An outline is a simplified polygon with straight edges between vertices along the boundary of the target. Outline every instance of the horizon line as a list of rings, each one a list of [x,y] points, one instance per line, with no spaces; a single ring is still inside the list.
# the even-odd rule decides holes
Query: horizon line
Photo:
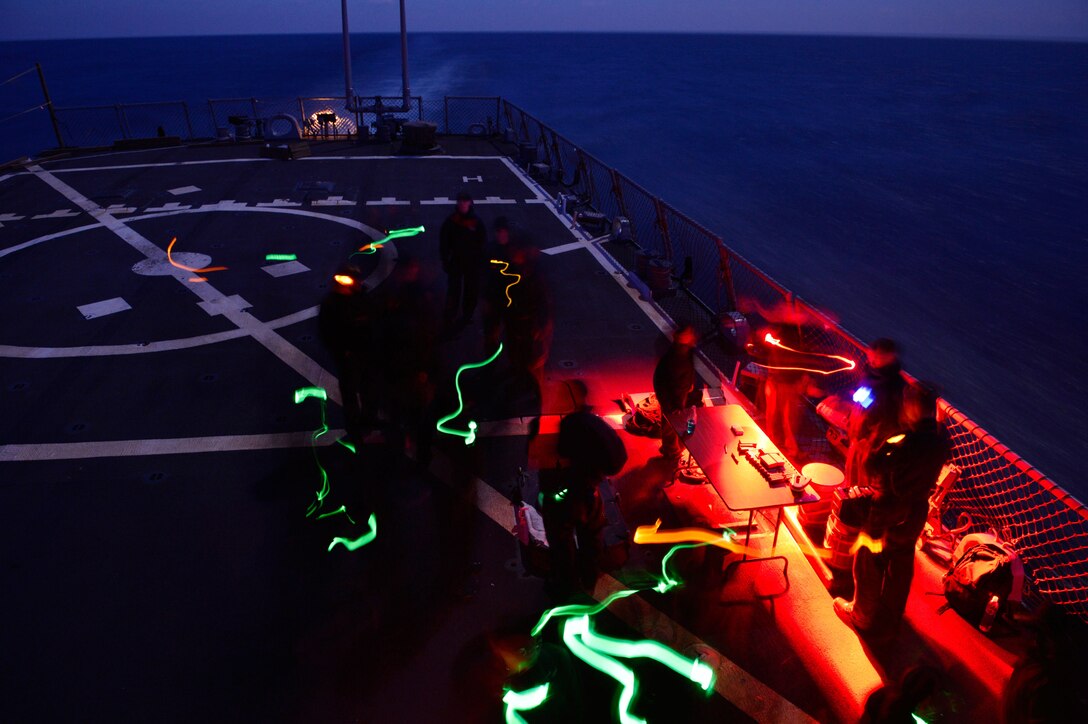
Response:
[[[965,40],[1021,42],[1045,42],[1088,43],[1088,35],[1079,36],[1016,36],[979,34],[975,35],[928,33],[909,33],[794,31],[743,31],[733,30],[711,31],[680,30],[442,30],[411,30],[408,35],[441,34],[448,35],[461,34],[470,35],[529,34],[602,35],[659,35],[813,37],[838,38]],[[115,35],[68,37],[0,38],[0,43],[100,40],[118,40],[215,37],[276,37],[341,35],[336,31],[322,32],[321,31],[287,33],[243,33],[235,32],[213,33],[184,33],[168,35]],[[351,32],[352,36],[399,35],[398,30],[389,31]]]

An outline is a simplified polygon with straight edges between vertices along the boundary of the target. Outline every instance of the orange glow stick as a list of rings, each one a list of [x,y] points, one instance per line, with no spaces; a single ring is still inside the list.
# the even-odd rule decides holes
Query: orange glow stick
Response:
[[[175,236],[170,242],[166,250],[169,263],[174,267],[199,274],[222,270],[227,270],[226,266],[209,267],[201,268],[194,268],[175,261],[172,256],[172,249],[177,240]],[[197,277],[193,277],[188,280],[192,282],[203,282],[208,280]]]
[[[497,265],[502,265],[502,269],[499,270],[503,276],[514,277],[516,278],[513,282],[506,286],[505,290],[505,294],[508,301],[507,307],[512,306],[512,299],[510,296],[510,289],[521,281],[521,275],[515,273],[507,272],[510,263],[500,260],[491,259],[489,263]]]
[[[753,364],[769,369],[788,371],[810,372],[823,375],[830,375],[835,373],[853,370],[858,365],[855,361],[842,356],[804,351],[795,349],[785,345],[768,332],[764,338],[767,343],[778,348],[798,354],[833,359],[843,362],[845,366],[830,370],[823,370],[800,367],[778,366],[768,365],[756,362]]]
[[[716,531],[699,528],[682,528],[660,531],[661,522],[659,518],[653,525],[638,526],[633,537],[634,543],[645,544],[655,543],[660,544],[693,543],[709,544],[737,553],[754,553],[754,549],[747,547],[732,540],[732,531]]]

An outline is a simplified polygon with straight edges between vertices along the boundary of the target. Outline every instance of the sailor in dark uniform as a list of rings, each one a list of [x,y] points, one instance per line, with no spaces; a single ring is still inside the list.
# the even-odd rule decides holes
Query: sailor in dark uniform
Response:
[[[873,543],[858,550],[854,563],[855,594],[852,603],[840,598],[833,599],[838,614],[857,630],[877,638],[886,638],[894,635],[902,619],[913,575],[915,545],[924,528],[928,513],[928,500],[935,487],[940,473],[950,454],[950,442],[936,418],[936,394],[928,387],[912,383],[904,392],[902,405],[905,428],[879,442],[865,460],[866,475],[873,489],[870,512],[862,531]]]
[[[457,195],[456,209],[445,221],[440,230],[440,256],[443,268],[447,275],[448,281],[445,316],[447,322],[454,321],[459,305],[463,313],[459,321],[463,324],[470,322],[477,304],[484,265],[484,250],[487,237],[483,221],[474,213],[472,196],[463,192]]]

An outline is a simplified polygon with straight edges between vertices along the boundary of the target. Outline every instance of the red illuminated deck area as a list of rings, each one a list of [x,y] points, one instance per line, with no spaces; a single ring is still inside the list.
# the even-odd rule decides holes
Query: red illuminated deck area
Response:
[[[557,211],[551,194],[509,159],[515,147],[482,139],[442,138],[445,155],[401,158],[387,145],[312,144],[313,155],[289,162],[264,159],[258,145],[204,146],[77,156],[36,164],[0,178],[0,266],[5,304],[0,307],[3,424],[0,428],[0,544],[9,623],[0,634],[0,646],[18,666],[5,673],[11,721],[68,719],[75,710],[90,720],[499,721],[506,669],[497,651],[559,603],[593,604],[590,597],[557,602],[524,570],[511,529],[516,470],[529,468],[526,498],[534,498],[541,457],[530,457],[529,424],[539,418],[543,447],[571,406],[566,380],[583,380],[595,411],[621,428],[619,399],[651,392],[653,369],[675,317],[704,314],[681,296],[663,307],[639,294],[615,248]],[[920,555],[905,630],[893,647],[871,650],[836,616],[811,546],[789,507],[773,559],[722,572],[735,554],[714,547],[677,551],[669,569],[682,584],[657,593],[668,545],[632,544],[629,563],[599,580],[592,599],[637,588],[593,618],[597,631],[623,640],[655,640],[715,673],[710,690],[650,660],[632,664],[641,685],[631,711],[651,721],[853,721],[869,692],[921,661],[947,673],[926,712],[930,721],[993,720],[1019,641],[985,638],[951,613],[938,617],[939,572]],[[440,301],[445,290],[436,234],[459,191],[470,192],[487,227],[502,215],[540,251],[538,267],[550,297],[555,332],[539,393],[514,375],[505,356],[464,374],[464,412],[449,423],[477,422],[475,443],[439,433],[429,468],[403,457],[374,435],[354,453],[335,443],[344,429],[333,362],[319,340],[315,316],[339,264],[370,243],[377,253],[354,256],[370,288],[380,287],[406,257],[420,260],[424,284]],[[673,482],[654,440],[621,432],[630,460],[613,482],[627,526],[719,528],[741,524],[710,487]],[[487,359],[478,312],[473,324],[442,338],[436,414],[454,412],[457,368]],[[564,654],[558,625],[541,634],[578,680],[585,722],[615,717],[615,681]],[[746,404],[707,348],[697,367],[711,405]],[[772,545],[772,522],[757,514],[749,544],[765,554]],[[329,479],[328,515],[307,516],[324,470]],[[297,388],[325,388],[329,400],[293,398]],[[385,241],[394,229],[423,229]]]

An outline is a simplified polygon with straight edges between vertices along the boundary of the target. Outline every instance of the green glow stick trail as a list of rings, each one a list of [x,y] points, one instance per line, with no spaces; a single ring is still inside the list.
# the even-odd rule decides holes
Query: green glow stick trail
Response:
[[[354,525],[356,522],[351,517],[346,508],[346,505],[341,505],[340,509],[318,515],[317,518],[319,520],[343,513],[350,523]]]
[[[371,242],[365,245],[351,255],[362,254],[368,255],[375,253],[380,246],[393,239],[411,237],[423,233],[426,229],[422,226],[388,231],[387,235],[379,240]]]
[[[593,629],[591,620],[585,615],[584,620],[584,630],[579,634],[583,643],[596,651],[613,657],[626,658],[649,658],[659,662],[699,685],[704,691],[709,692],[714,682],[714,671],[710,666],[697,659],[688,659],[662,643],[653,640],[629,641],[610,637],[596,633]]]
[[[464,431],[446,427],[446,423],[456,418],[462,413],[464,408],[463,397],[460,385],[460,375],[467,370],[481,368],[493,362],[503,351],[503,346],[501,342],[495,352],[487,359],[481,362],[462,365],[458,370],[455,376],[455,385],[458,401],[458,407],[453,413],[440,419],[437,423],[436,427],[439,432],[464,438],[466,445],[470,445],[475,441],[477,425],[475,421],[470,420],[467,425],[468,431]]]
[[[265,261],[292,261],[297,260],[297,256],[295,254],[277,253],[270,254],[265,254]]]
[[[546,681],[545,683],[523,691],[506,690],[502,700],[506,704],[505,715],[505,721],[509,724],[528,724],[519,712],[526,711],[539,707],[547,698],[549,694],[550,684]]]
[[[630,709],[638,689],[638,680],[633,670],[610,657],[597,651],[583,642],[580,637],[589,632],[589,616],[583,616],[565,622],[562,628],[562,639],[572,653],[588,665],[609,676],[621,684],[622,688],[617,704],[618,720],[623,724],[646,724],[645,720],[632,714]]]
[[[543,614],[541,618],[531,631],[531,635],[537,636],[551,618],[557,616],[572,616],[593,615],[603,610],[614,601],[638,593],[638,589],[625,589],[611,594],[599,603],[594,605],[586,604],[571,604],[557,607],[550,609]]]
[[[369,516],[368,523],[370,530],[355,540],[351,540],[340,537],[333,538],[328,548],[330,552],[337,544],[341,544],[350,551],[354,551],[373,542],[377,536],[377,532],[376,514],[373,513]]]
[[[304,387],[296,390],[294,394],[294,400],[297,405],[311,397],[320,400],[321,418],[321,425],[312,435],[311,445],[313,453],[322,481],[322,487],[316,494],[316,499],[307,510],[306,517],[310,516],[320,508],[325,498],[331,491],[328,475],[319,459],[316,447],[317,440],[329,430],[326,418],[327,393],[322,387]]]

